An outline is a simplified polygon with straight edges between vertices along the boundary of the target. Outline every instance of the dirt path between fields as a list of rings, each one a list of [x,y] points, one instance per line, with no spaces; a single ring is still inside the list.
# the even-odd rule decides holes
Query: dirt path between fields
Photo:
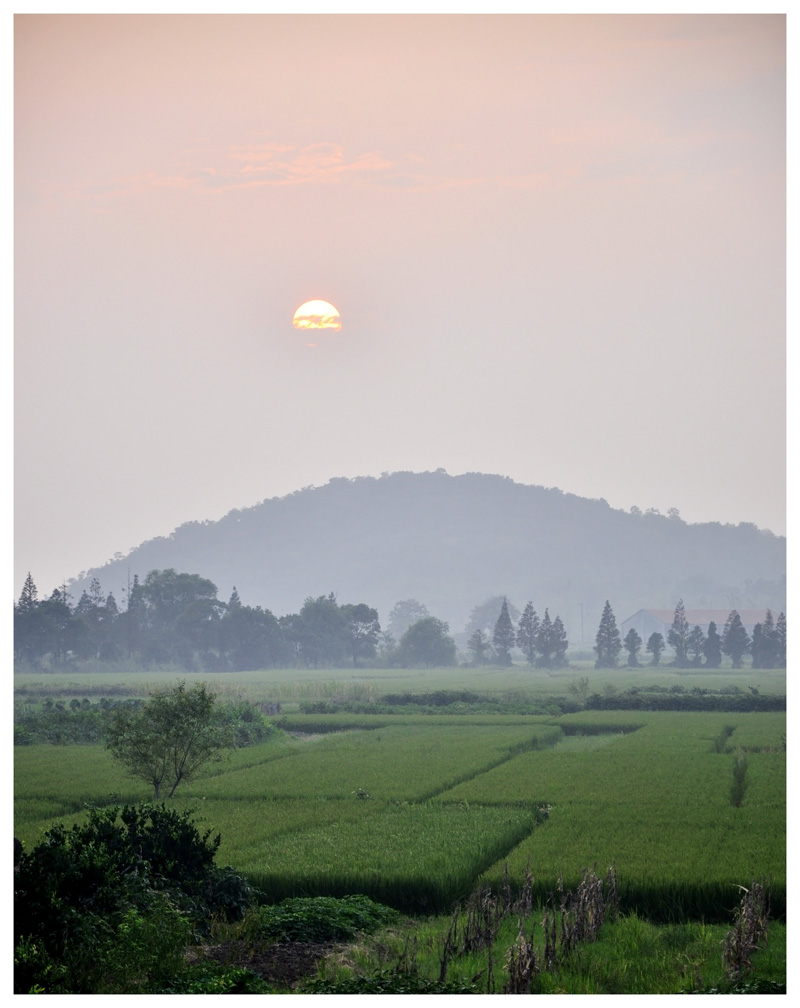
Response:
[[[315,974],[317,962],[333,951],[335,946],[329,943],[325,944],[294,942],[253,944],[249,942],[228,942],[214,946],[201,946],[193,951],[197,958],[209,958],[221,964],[248,968],[269,983],[285,986],[291,985],[304,977]]]

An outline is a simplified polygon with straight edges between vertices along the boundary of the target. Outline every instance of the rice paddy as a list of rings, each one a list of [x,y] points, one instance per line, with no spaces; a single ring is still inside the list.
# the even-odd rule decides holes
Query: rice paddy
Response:
[[[769,883],[776,913],[785,905],[785,715],[781,713],[717,713],[589,711],[553,718],[518,715],[310,715],[288,710],[276,719],[286,733],[235,753],[180,789],[172,804],[194,809],[203,826],[223,835],[218,859],[244,873],[272,900],[292,895],[363,893],[411,912],[445,912],[479,881],[498,884],[507,863],[512,877],[521,877],[530,866],[537,896],[551,892],[560,876],[573,883],[587,865],[616,866],[623,909],[656,921],[727,920],[740,886],[759,878]],[[15,749],[15,834],[27,844],[36,843],[53,820],[75,821],[86,806],[148,800],[148,787],[126,776],[102,746],[33,746]]]

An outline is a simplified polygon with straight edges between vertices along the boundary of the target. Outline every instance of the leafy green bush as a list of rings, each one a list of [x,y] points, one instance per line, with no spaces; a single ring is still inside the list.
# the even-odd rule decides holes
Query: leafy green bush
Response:
[[[311,897],[287,899],[276,905],[260,907],[252,911],[244,926],[249,937],[274,939],[278,941],[321,942],[348,940],[363,932],[370,932],[394,922],[399,915],[395,910],[361,895],[338,897]]]
[[[28,852],[19,853],[15,876],[15,990],[19,993],[139,993],[156,991],[182,964],[184,948],[215,913],[233,919],[242,915],[253,890],[230,869],[220,869],[213,863],[221,838],[197,829],[189,812],[179,813],[164,806],[143,805],[90,811],[88,820],[69,829],[57,823],[45,835],[45,840]]]
[[[277,730],[259,709],[246,701],[238,701],[218,703],[216,708],[218,719],[232,728],[234,745],[237,749],[254,745],[275,734]]]
[[[183,952],[193,936],[192,925],[175,905],[169,894],[152,892],[139,908],[130,904],[131,891],[124,886],[119,886],[120,906],[114,911],[77,906],[57,908],[56,916],[65,926],[61,936],[46,928],[44,934],[18,937],[15,952],[14,993],[70,994],[75,993],[154,993],[183,967]]]
[[[256,892],[246,879],[229,866],[220,868],[215,866],[208,874],[203,892],[204,900],[211,914],[231,922],[241,920],[254,901]]]
[[[209,962],[185,967],[157,993],[170,994],[259,994],[272,992],[270,985],[254,972],[246,968]]]

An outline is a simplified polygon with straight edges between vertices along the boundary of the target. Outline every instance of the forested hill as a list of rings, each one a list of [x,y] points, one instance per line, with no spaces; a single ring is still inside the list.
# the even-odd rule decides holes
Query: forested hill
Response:
[[[680,597],[688,608],[785,608],[785,539],[751,525],[687,524],[676,514],[632,513],[612,509],[605,500],[590,500],[552,488],[522,485],[502,476],[478,474],[451,476],[441,470],[423,473],[400,472],[373,478],[338,479],[227,514],[218,521],[184,523],[169,536],[146,541],[124,557],[84,573],[68,587],[76,599],[94,576],[122,602],[129,577],[145,577],[150,570],[170,568],[211,578],[225,601],[235,585],[243,603],[261,606],[279,615],[298,611],[306,597],[335,593],[340,603],[365,602],[377,609],[384,624],[395,601],[415,598],[457,632],[464,628],[472,609],[490,596],[504,595],[520,609],[531,599],[537,610],[560,614],[573,641],[581,640],[581,619],[586,642],[593,639],[604,601],[609,599],[620,621],[640,608],[673,608]]]

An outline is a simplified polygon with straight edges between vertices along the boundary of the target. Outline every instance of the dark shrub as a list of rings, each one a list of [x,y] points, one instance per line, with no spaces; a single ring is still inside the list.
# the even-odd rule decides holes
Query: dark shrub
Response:
[[[15,872],[15,990],[19,993],[139,993],[157,991],[170,973],[181,967],[184,948],[197,928],[205,928],[212,912],[233,919],[241,917],[253,890],[230,869],[217,868],[213,861],[221,839],[197,828],[188,812],[180,813],[162,806],[143,805],[90,811],[87,822],[66,829],[61,823],[53,826],[39,845],[20,854]]]

